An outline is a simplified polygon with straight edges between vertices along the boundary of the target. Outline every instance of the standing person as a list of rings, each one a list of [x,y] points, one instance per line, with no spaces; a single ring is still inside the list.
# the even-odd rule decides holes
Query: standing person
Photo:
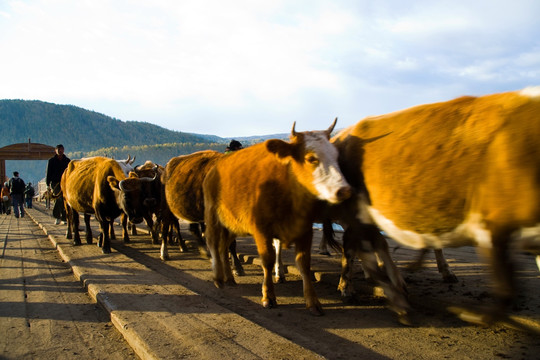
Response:
[[[55,147],[56,155],[49,159],[48,162],[46,176],[46,183],[54,195],[60,194],[56,199],[53,209],[53,215],[56,219],[55,224],[60,224],[60,221],[66,221],[66,214],[63,202],[63,196],[61,193],[60,184],[61,178],[64,171],[67,167],[70,161],[71,160],[64,155],[64,146],[60,144]]]
[[[2,186],[1,193],[0,191],[0,195],[2,198],[2,207],[3,205],[2,211],[7,215],[9,215],[11,211],[11,199],[10,192],[8,186],[8,182],[5,182]]]
[[[232,152],[242,149],[244,149],[243,148],[242,144],[238,141],[233,139],[227,147],[225,151],[226,154]]]
[[[31,182],[29,182],[26,187],[24,192],[25,198],[26,207],[30,209],[31,207],[32,209],[32,200],[35,194],[35,191],[33,187]]]
[[[26,186],[23,180],[19,177],[19,173],[17,171],[13,172],[13,177],[9,181],[8,185],[10,192],[15,218],[24,217],[25,213],[24,208],[24,193]]]

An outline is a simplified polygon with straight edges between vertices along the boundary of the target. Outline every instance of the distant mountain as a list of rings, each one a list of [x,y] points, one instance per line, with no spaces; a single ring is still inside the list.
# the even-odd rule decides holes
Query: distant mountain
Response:
[[[0,148],[14,143],[26,143],[30,138],[32,143],[41,143],[53,146],[60,143],[64,145],[68,156],[72,159],[100,155],[121,159],[136,156],[136,165],[148,160],[164,165],[173,157],[207,149],[223,151],[231,139],[212,135],[205,135],[172,131],[150,123],[134,121],[123,121],[92,111],[70,105],[60,105],[34,100],[0,100]],[[6,161],[6,175],[11,176],[13,171],[19,171],[23,180],[35,183],[45,176],[46,161]],[[277,135],[238,137],[234,139],[241,141],[244,147],[272,138],[288,139],[289,134],[275,134]]]
[[[90,151],[105,147],[191,142],[196,143],[226,142],[227,141],[216,136],[192,134],[169,130],[146,122],[130,121],[123,121],[92,111],[87,110],[71,105],[60,105],[39,101],[13,100],[0,100],[0,147],[15,143],[27,142],[29,138],[35,143],[42,143],[54,146],[59,143],[63,144],[67,151]]]

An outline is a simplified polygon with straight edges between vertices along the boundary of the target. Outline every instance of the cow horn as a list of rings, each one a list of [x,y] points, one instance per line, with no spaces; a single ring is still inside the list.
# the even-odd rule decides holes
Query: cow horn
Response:
[[[148,182],[152,182],[152,181],[156,180],[157,176],[157,173],[156,173],[153,178],[147,177],[140,178],[140,181]]]
[[[131,157],[129,153],[128,156],[126,163],[129,164]]]
[[[293,124],[292,130],[291,134],[293,135],[291,136],[297,136],[297,134],[295,130],[296,120]]]
[[[133,159],[132,159],[130,164],[133,164],[136,158],[136,156],[134,156]],[[129,162],[128,161],[128,163],[129,163]]]
[[[337,116],[334,121],[330,127],[329,127],[327,131],[328,135],[329,136],[330,136],[336,125],[337,123],[337,118],[338,120]]]
[[[119,186],[120,190],[124,191],[125,192],[126,190],[123,185],[124,181],[125,180],[121,180],[119,183]]]

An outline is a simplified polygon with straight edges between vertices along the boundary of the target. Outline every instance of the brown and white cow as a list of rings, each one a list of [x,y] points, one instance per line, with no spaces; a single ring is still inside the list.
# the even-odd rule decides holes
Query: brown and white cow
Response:
[[[207,254],[207,246],[203,236],[205,226],[204,221],[204,207],[203,182],[206,175],[219,159],[224,156],[230,156],[219,152],[208,150],[196,152],[188,155],[178,156],[170,159],[166,166],[163,178],[167,210],[177,219],[183,219],[190,222],[190,230],[197,239],[201,253]],[[229,248],[236,275],[244,275],[244,270],[238,257],[236,251],[236,241],[233,241]],[[165,238],[167,234],[165,233],[162,240],[161,255],[162,260],[166,260],[168,256],[167,244]],[[181,250],[185,252],[186,248],[181,237],[180,232],[178,232],[180,242]]]
[[[450,101],[418,106],[386,115],[369,117],[342,131],[332,139],[339,152],[339,163],[345,177],[359,192],[359,196],[348,204],[362,226],[376,225],[392,238],[410,247],[439,249],[469,245],[476,246],[489,256],[496,286],[494,291],[501,303],[500,310],[512,300],[515,293],[513,265],[509,259],[509,244],[512,236],[522,228],[535,226],[540,220],[540,99],[540,88],[529,88],[524,90],[478,97],[462,97]],[[352,229],[346,237],[353,242],[360,242]]]
[[[109,233],[113,220],[123,212],[127,214],[131,222],[138,223],[142,221],[142,211],[143,195],[141,191],[142,187],[141,183],[147,180],[134,177],[127,178],[118,163],[114,160],[102,157],[91,158],[71,161],[62,177],[61,184],[68,216],[68,229],[66,237],[70,239],[73,233],[74,245],[81,245],[79,230],[79,218],[78,213],[84,213],[86,228],[86,237],[87,243],[92,243],[92,234],[89,222],[89,214],[94,214],[100,225],[101,234],[98,246],[102,247],[103,253],[111,253]]]
[[[268,308],[277,306],[272,279],[272,271],[276,257],[272,242],[276,237],[286,246],[295,245],[297,265],[302,275],[307,308],[315,315],[323,314],[311,281],[310,269],[312,234],[312,224],[323,201],[337,203],[351,196],[351,188],[344,178],[337,164],[337,150],[329,143],[329,136],[335,125],[335,121],[327,131],[296,132],[294,125],[290,142],[272,139],[222,157],[208,173],[203,185],[207,242],[211,254],[215,286],[222,287],[225,283],[236,284],[228,258],[228,247],[236,237],[249,234],[254,237],[263,268],[262,304]]]

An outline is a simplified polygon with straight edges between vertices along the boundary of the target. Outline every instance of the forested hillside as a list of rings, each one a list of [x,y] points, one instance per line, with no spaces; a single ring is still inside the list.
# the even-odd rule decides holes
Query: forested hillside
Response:
[[[141,164],[148,160],[164,165],[173,157],[207,149],[223,151],[230,140],[211,135],[201,135],[172,131],[149,123],[134,121],[123,121],[92,111],[69,105],[59,105],[38,101],[14,100],[0,100],[0,148],[15,143],[27,143],[29,138],[34,143],[41,143],[53,146],[61,142],[65,147],[67,156],[73,159],[91,156],[105,156],[124,160],[128,155],[136,157],[135,164]],[[6,161],[6,175],[11,176],[13,171],[19,171],[23,180],[35,183],[45,176],[47,161]],[[259,142],[271,137],[278,138],[287,138],[287,134],[267,136],[255,136],[238,139],[246,146]]]
[[[54,146],[59,143],[63,143],[67,151],[89,151],[112,146],[138,145],[191,142],[196,143],[205,143],[226,141],[216,136],[206,136],[172,131],[149,123],[134,121],[123,121],[95,112],[69,105],[59,105],[38,101],[12,100],[0,100],[0,123],[2,130],[0,134],[0,147],[15,143],[27,142],[29,138],[35,143],[42,143]]]

